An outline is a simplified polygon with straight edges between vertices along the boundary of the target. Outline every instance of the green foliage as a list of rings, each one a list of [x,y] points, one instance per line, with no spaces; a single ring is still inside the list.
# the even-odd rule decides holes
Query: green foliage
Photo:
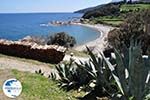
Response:
[[[81,68],[77,68],[72,62],[68,64],[67,63],[65,64],[61,64],[56,66],[56,68],[58,72],[58,74],[60,78],[58,81],[59,81],[59,86],[64,89],[64,90],[69,91],[73,89],[76,90],[80,88],[80,87],[88,84],[92,78],[93,77],[89,77],[87,72]]]
[[[129,48],[130,46],[130,40],[133,39],[138,38],[138,40],[142,41],[142,45],[141,47],[143,51],[143,54],[148,54],[150,51],[149,52],[150,44],[149,46],[150,42],[150,36],[145,32],[145,28],[146,24],[150,23],[150,10],[143,10],[143,11],[136,13],[130,13],[126,21],[121,25],[119,29],[115,29],[109,32],[108,37],[108,41],[110,45],[120,50],[124,44]]]
[[[94,24],[96,24],[100,23],[114,26],[119,26],[122,22],[123,24],[123,21],[121,17],[113,16],[105,16],[101,17],[95,18],[91,20]]]
[[[48,45],[52,44],[56,44],[62,46],[69,47],[73,47],[76,43],[76,41],[74,37],[72,36],[70,36],[64,32],[59,32],[61,33],[57,33],[53,35],[48,37],[47,39],[47,43]]]
[[[145,98],[146,94],[149,94],[150,80],[147,81],[149,82],[146,82],[148,74],[149,74],[150,68],[150,57],[146,58],[143,58],[142,55],[142,51],[140,46],[141,45],[136,42],[134,44],[133,40],[129,49],[125,47],[124,48],[124,52],[120,53],[119,51],[115,50],[116,60],[116,65],[112,65],[103,55],[103,57],[108,66],[108,67],[111,71],[111,73],[113,76],[118,86],[119,87],[122,94],[122,99],[124,100],[128,100],[130,98],[134,98],[131,100],[144,100],[144,96]]]
[[[142,11],[150,8],[150,4],[145,4],[138,2],[140,3],[136,2],[132,2],[131,4],[131,1],[127,2],[126,0],[123,2],[113,3],[102,5],[87,9],[83,10],[84,13],[83,18],[85,19],[89,19],[91,23],[98,24],[104,24],[108,25],[117,26],[117,27],[121,25],[124,20],[128,18],[131,13],[134,13]],[[119,17],[122,19],[115,19],[112,17]],[[108,16],[110,16],[113,18],[108,18],[106,19],[104,18]],[[86,22],[85,20],[84,22]]]
[[[113,83],[112,75],[111,75],[109,70],[105,65],[104,61],[99,57],[96,56],[87,48],[90,58],[91,59],[87,62],[85,62],[75,63],[75,64],[72,62],[68,64],[61,64],[55,67],[57,68],[58,74],[60,78],[58,81],[59,82],[59,86],[64,89],[68,91],[72,90],[72,89],[76,90],[80,90],[81,89],[89,92],[90,93],[86,95],[85,98],[90,95],[91,97],[91,94],[94,98],[98,96],[99,97],[107,96],[111,96],[111,97],[117,92],[117,88],[114,82]]]
[[[115,49],[115,53],[116,57],[115,64],[112,65],[109,61],[109,60],[105,58],[102,53],[102,57],[95,56],[91,51],[87,48],[90,58],[91,59],[87,62],[83,62],[77,63],[71,62],[67,64],[58,65],[56,68],[58,72],[58,74],[60,78],[58,81],[60,87],[68,91],[73,90],[79,90],[81,89],[89,92],[88,94],[84,96],[84,99],[91,98],[102,97],[106,96],[111,98],[115,100],[120,98],[122,100],[148,100],[150,92],[150,80],[147,79],[150,69],[150,57],[146,58],[143,58],[142,54],[141,45],[140,43],[132,41],[131,44],[130,49],[125,46],[123,47],[122,52],[119,51]],[[118,97],[119,94],[121,94],[121,97]],[[117,90],[119,89],[120,91]]]
[[[144,10],[145,9],[149,9],[150,8],[150,4],[123,4],[125,5],[121,5],[120,10],[122,13],[126,13],[136,11]]]
[[[97,96],[100,97],[108,96],[113,97],[113,95],[117,92],[117,88],[113,81],[115,80],[112,79],[112,75],[111,75],[109,70],[106,66],[105,68],[106,65],[102,58],[100,57],[95,56],[90,50],[91,49],[87,48],[90,58],[89,62],[83,62],[85,63],[80,62],[80,64],[76,63],[76,65],[80,68],[82,68],[88,72],[89,76],[93,77],[92,78],[91,83],[88,84],[95,84],[89,94],[88,94],[84,97],[88,97],[90,95],[91,97],[91,94],[95,96],[96,98]]]

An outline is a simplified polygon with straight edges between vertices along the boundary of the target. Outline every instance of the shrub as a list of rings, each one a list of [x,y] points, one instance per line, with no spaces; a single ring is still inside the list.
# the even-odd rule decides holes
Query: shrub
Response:
[[[150,44],[150,36],[145,30],[145,26],[150,23],[150,9],[148,10],[144,10],[140,12],[138,12],[130,13],[130,14],[124,23],[121,25],[119,29],[115,29],[109,32],[108,36],[108,40],[109,44],[116,48],[121,50],[122,46],[125,45],[129,48],[130,46],[130,40],[133,39],[138,38],[138,40],[142,41],[142,45],[141,47],[143,51],[143,54],[148,54],[150,51],[149,52]]]
[[[54,44],[67,47],[73,47],[76,43],[76,41],[74,37],[72,36],[70,36],[64,32],[59,32],[61,33],[57,33],[48,37],[47,39],[47,43],[48,45],[53,44]]]

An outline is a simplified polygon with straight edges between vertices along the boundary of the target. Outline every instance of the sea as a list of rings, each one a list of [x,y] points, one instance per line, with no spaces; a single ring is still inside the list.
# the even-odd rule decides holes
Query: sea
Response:
[[[76,25],[69,25],[53,26],[55,25],[44,26],[44,24],[46,24],[52,21],[69,21],[76,18],[76,19],[81,18],[83,14],[73,13],[15,13],[17,14],[12,13],[2,14],[0,14],[0,39],[16,40],[21,39],[27,36],[47,36],[51,35],[55,33],[61,32],[65,32],[69,34],[70,35],[75,37],[78,45],[81,44],[91,41],[99,37],[99,32],[96,30],[88,27]]]

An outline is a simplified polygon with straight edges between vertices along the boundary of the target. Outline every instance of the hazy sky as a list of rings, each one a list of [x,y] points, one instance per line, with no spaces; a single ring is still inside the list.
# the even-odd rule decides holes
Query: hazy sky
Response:
[[[0,0],[0,13],[18,13],[23,12],[21,13],[28,12],[71,12],[84,8],[95,6],[101,4],[107,3],[111,1],[112,0]]]

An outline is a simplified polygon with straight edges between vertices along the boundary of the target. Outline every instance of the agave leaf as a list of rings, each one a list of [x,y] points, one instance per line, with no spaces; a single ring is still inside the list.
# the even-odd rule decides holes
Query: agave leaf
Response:
[[[50,73],[50,77],[52,80],[56,80],[56,73],[52,73],[54,72]]]
[[[108,60],[104,55],[102,52],[101,54],[105,62],[108,66],[107,66],[110,70],[112,74],[112,75],[116,82],[122,94],[124,95],[124,92],[119,79],[114,73],[114,69],[115,71],[114,67]]]
[[[123,60],[125,68],[127,68],[128,71],[129,69],[129,50],[125,45],[124,43],[123,50],[123,59],[125,60]]]
[[[99,65],[96,57],[92,52],[93,51],[89,51],[91,50],[87,47],[86,47],[91,58],[90,60],[93,64],[95,66],[96,70],[101,70],[99,68],[101,67],[97,65]]]
[[[145,88],[145,84],[148,73],[147,67],[146,68],[145,63],[146,65],[148,64],[149,67],[150,63],[149,65],[148,63],[146,64],[143,58],[142,57],[142,53],[141,46],[135,42],[135,44],[131,43],[132,46],[130,47],[129,52],[130,57],[129,58],[129,75],[130,73],[129,78],[129,88],[131,93],[135,98],[137,100],[142,100],[142,99],[144,96],[143,91],[144,93]]]
[[[63,77],[62,70],[59,64],[57,67],[56,65],[56,69],[60,77]]]
[[[144,72],[146,73],[143,73],[143,80],[146,80],[145,92],[143,92],[143,96],[147,91],[150,91],[150,56],[147,57],[149,58],[144,58],[145,71]]]
[[[94,62],[98,62],[97,61],[95,56],[88,47],[86,47],[91,58]]]
[[[83,69],[84,70],[88,73],[90,73],[88,74],[92,76],[91,77],[95,78],[96,77],[95,74],[92,73],[91,70],[90,70],[83,66],[78,64],[79,63],[75,63],[78,67]]]
[[[118,76],[119,79],[122,86],[122,88],[125,94],[129,93],[128,92],[128,86],[126,80],[125,72],[126,66],[125,68],[124,63],[122,57],[119,52],[115,49],[114,49],[116,57],[116,62],[117,64],[116,69]]]

